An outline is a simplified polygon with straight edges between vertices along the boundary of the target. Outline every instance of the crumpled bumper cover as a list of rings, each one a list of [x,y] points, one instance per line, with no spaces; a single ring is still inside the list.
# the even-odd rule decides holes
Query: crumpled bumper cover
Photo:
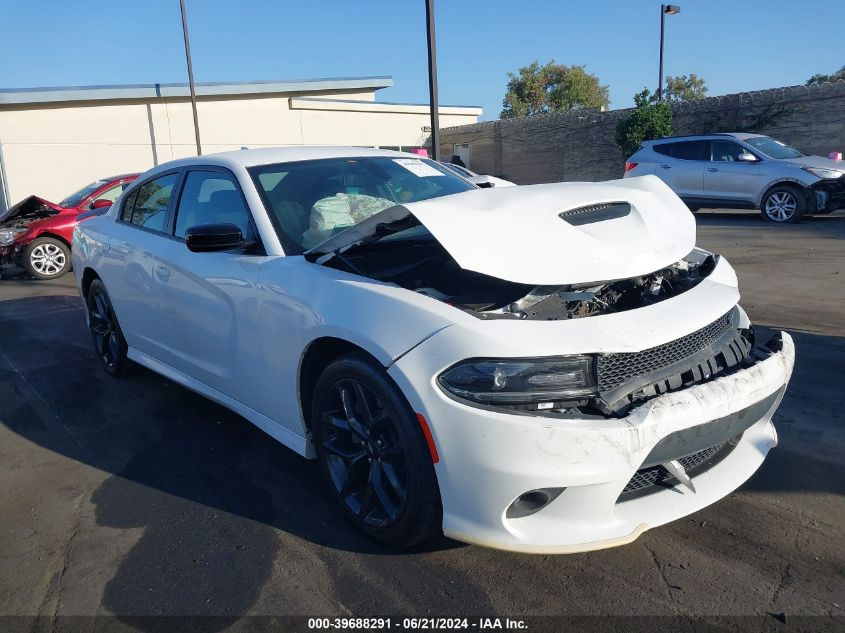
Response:
[[[621,418],[583,419],[560,419],[508,414],[471,407],[446,397],[434,386],[428,397],[411,404],[430,421],[441,458],[436,466],[444,512],[443,527],[445,535],[463,541],[511,551],[546,553],[568,553],[606,548],[633,541],[644,531],[687,515],[724,497],[748,479],[762,463],[768,451],[778,443],[771,420],[791,376],[794,363],[794,345],[790,336],[782,332],[780,349],[751,366],[715,380],[653,398]],[[682,443],[706,444],[716,422],[738,424],[742,435],[725,458],[694,478],[695,493],[680,484],[631,500],[620,501],[620,494],[637,471],[656,459],[673,457],[671,443],[666,453],[667,439],[682,433]],[[526,492],[546,488],[566,488],[539,512],[518,518],[506,517],[507,509],[515,499]],[[394,366],[390,372],[403,388],[411,381],[427,379]]]
[[[0,246],[0,267],[6,267],[17,266],[25,244],[17,243],[17,242],[7,246]]]
[[[816,194],[819,211],[834,211],[845,207],[845,174],[839,178],[835,179],[824,179],[819,181],[811,186]]]

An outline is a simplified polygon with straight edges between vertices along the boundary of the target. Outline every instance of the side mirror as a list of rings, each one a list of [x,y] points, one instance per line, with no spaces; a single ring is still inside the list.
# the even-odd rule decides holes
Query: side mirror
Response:
[[[245,242],[240,228],[230,223],[220,223],[218,224],[207,224],[190,227],[186,230],[185,241],[187,248],[193,252],[207,252],[228,250],[244,246]]]
[[[91,205],[91,209],[99,209],[111,207],[113,203],[112,201],[105,199],[96,199]]]
[[[758,158],[749,152],[743,152],[738,155],[737,160],[743,162],[757,162]]]

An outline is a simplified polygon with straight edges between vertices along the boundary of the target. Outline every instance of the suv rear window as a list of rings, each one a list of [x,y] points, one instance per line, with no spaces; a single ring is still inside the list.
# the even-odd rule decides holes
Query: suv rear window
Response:
[[[701,161],[710,160],[709,145],[710,142],[706,140],[697,140],[693,141],[683,141],[655,146],[655,151],[662,154],[671,156],[677,159],[686,160],[694,160]]]

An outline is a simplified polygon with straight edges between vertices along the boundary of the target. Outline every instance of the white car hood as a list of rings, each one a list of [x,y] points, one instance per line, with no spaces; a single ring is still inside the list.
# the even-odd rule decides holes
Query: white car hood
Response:
[[[682,259],[695,247],[695,220],[683,202],[656,176],[648,176],[596,183],[565,183],[482,189],[388,208],[341,232],[312,249],[305,254],[321,255],[344,250],[375,235],[380,225],[393,223],[413,215],[427,228],[462,268],[513,282],[534,285],[565,285],[622,279],[651,273]],[[560,214],[583,207],[617,202],[630,204],[630,212],[604,220],[601,208],[571,215],[568,222]]]

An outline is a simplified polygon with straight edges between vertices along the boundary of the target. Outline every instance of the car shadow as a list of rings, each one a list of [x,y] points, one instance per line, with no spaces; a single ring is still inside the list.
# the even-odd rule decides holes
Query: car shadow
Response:
[[[17,434],[43,447],[109,474],[91,496],[96,524],[113,528],[143,528],[140,537],[120,562],[102,594],[102,605],[126,624],[146,631],[161,630],[162,622],[148,615],[218,615],[202,621],[201,631],[222,631],[251,608],[273,572],[274,561],[289,554],[298,538],[325,548],[383,558],[397,553],[374,544],[351,525],[328,493],[315,463],[297,456],[239,416],[151,372],[139,368],[120,381],[105,376],[92,352],[78,296],[42,296],[0,301],[0,389],[13,390],[20,396],[0,413],[0,421]],[[842,429],[844,367],[834,361],[845,356],[845,338],[796,333],[798,357],[794,379],[776,419],[782,443],[745,487],[757,491],[810,491],[841,495],[845,487],[845,472],[820,453],[841,450],[841,442],[827,447],[820,431],[830,426]],[[464,546],[442,537],[405,552],[404,556],[448,550]],[[467,578],[461,599],[475,597],[476,588]]]
[[[839,236],[845,236],[845,210],[840,210],[829,214],[811,215],[805,216],[801,222],[794,224],[778,224],[766,221],[758,210],[752,210],[702,209],[694,214],[698,227],[750,228],[757,229],[819,231]]]
[[[36,296],[0,302],[0,390],[19,394],[0,409],[0,423],[38,445],[109,474],[90,496],[97,525],[122,529],[142,528],[141,536],[122,559],[102,595],[102,605],[128,626],[147,631],[167,630],[168,620],[150,616],[168,615],[211,616],[190,621],[202,631],[224,630],[250,610],[270,577],[282,542],[294,546],[298,538],[329,549],[373,556],[396,555],[365,537],[349,522],[327,490],[316,463],[300,457],[233,412],[136,365],[130,375],[119,380],[106,376],[93,355],[78,296]],[[411,555],[464,547],[442,536],[408,551]]]
[[[278,528],[327,547],[371,554],[394,553],[373,543],[354,528],[329,495],[315,461],[303,459],[236,414],[140,366],[133,365],[130,376],[120,379],[108,378],[92,351],[79,300],[76,296],[40,296],[0,302],[0,351],[16,368],[2,367],[0,381],[13,384],[23,377],[36,398],[42,398],[61,420],[61,425],[46,425],[33,417],[33,409],[27,402],[4,413],[0,420],[12,430],[53,451],[113,474],[93,495],[99,523],[124,527],[150,519],[166,508],[159,505],[159,491],[170,495],[170,515],[179,516],[179,500]],[[460,547],[453,540],[435,540],[415,551]],[[68,359],[72,359],[73,370],[68,372]]]

